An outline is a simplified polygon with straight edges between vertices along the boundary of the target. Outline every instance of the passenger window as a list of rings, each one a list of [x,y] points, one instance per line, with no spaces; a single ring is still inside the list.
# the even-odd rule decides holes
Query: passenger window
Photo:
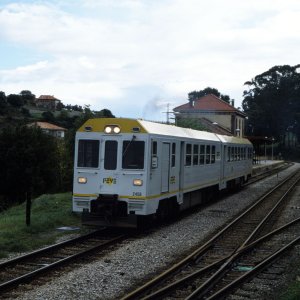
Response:
[[[186,144],[186,150],[185,165],[187,166],[191,166],[191,148],[192,150],[191,144]]]
[[[175,167],[176,157],[176,143],[172,143],[172,150],[171,165],[173,167]]]
[[[198,165],[199,163],[199,146],[197,145],[193,145],[193,165]]]
[[[152,147],[151,151],[152,155],[156,156],[157,154],[157,142],[155,141],[152,142]]]
[[[151,148],[151,168],[153,169],[158,167],[157,152],[157,143],[156,141],[152,141]]]
[[[115,170],[117,166],[117,148],[118,144],[117,141],[106,141],[105,144],[105,148],[104,165],[104,169],[109,170]]]
[[[234,147],[235,152],[234,156],[234,160],[237,161],[237,155],[238,157],[237,151],[237,147]]]
[[[200,165],[203,165],[205,161],[205,147],[204,145],[200,145]]]
[[[231,159],[231,147],[228,147],[227,159],[228,163]]]
[[[211,158],[211,162],[212,164],[215,163],[215,146],[212,146]]]
[[[211,152],[210,154],[211,148],[208,144],[206,147],[206,164],[210,164],[210,156]]]

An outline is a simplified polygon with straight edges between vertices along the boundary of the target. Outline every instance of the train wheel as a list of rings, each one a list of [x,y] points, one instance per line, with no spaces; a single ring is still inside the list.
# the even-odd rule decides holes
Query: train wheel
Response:
[[[146,230],[152,227],[153,225],[154,215],[149,215],[147,216],[138,216],[137,221],[137,229],[140,230]]]
[[[168,199],[165,199],[160,202],[159,207],[156,214],[158,221],[162,222],[167,221],[175,220],[178,215],[179,211],[179,206],[176,200],[176,198],[172,198]]]

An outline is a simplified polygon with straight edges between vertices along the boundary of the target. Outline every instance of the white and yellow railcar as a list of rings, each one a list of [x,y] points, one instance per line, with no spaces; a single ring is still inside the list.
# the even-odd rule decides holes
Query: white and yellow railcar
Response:
[[[142,120],[116,118],[89,119],[76,133],[74,170],[73,211],[83,213],[83,224],[135,227],[138,219],[148,216],[169,217],[179,211],[200,203],[211,194],[212,190],[220,190],[239,185],[248,179],[252,170],[252,144],[246,139],[221,135]]]

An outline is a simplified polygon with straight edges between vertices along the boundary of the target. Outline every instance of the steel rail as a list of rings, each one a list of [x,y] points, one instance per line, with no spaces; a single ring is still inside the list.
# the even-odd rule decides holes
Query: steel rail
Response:
[[[229,259],[230,259],[231,255],[228,256],[213,263],[197,271],[182,278],[177,281],[170,284],[157,291],[142,298],[143,300],[158,299],[176,289],[195,278],[201,275],[203,275],[207,272],[216,268],[223,264]],[[298,218],[280,227],[265,235],[254,241],[250,244],[245,245],[243,248],[239,249],[238,253],[235,253],[240,256],[251,250],[260,243],[265,241],[271,237],[292,226],[300,222],[300,218]]]
[[[261,173],[259,173],[251,177],[248,182],[244,183],[243,186],[247,186],[253,184],[257,182],[273,175],[288,168],[293,165],[293,163],[283,162],[283,163],[274,168],[273,168]]]
[[[207,293],[209,289],[216,285],[216,284],[223,276],[231,266],[234,262],[240,255],[240,251],[244,248],[258,231],[278,208],[280,204],[286,197],[298,182],[299,178],[298,177],[297,181],[292,184],[292,185],[277,202],[275,206],[266,216],[259,224],[246,240],[232,255],[221,267],[220,269],[209,278],[200,286],[188,297],[187,296],[186,300],[198,299],[203,297]]]
[[[93,232],[74,238],[64,241],[33,251],[27,254],[23,255],[17,257],[4,262],[0,263],[0,270],[5,267],[12,265],[25,260],[25,259],[29,259],[41,254],[56,250],[64,246],[72,245],[73,244],[84,240],[91,237],[95,236],[105,230],[106,229],[102,229],[102,230],[93,231]]]
[[[231,228],[238,222],[247,214],[256,207],[260,204],[271,194],[282,186],[289,180],[295,176],[299,172],[296,171],[286,178],[276,186],[262,196],[252,205],[220,231],[213,237],[203,245],[197,249],[191,254],[181,261],[175,264],[170,268],[161,274],[145,284],[133,291],[121,298],[123,300],[140,299],[141,295],[145,294],[146,291],[151,289],[183,267],[192,262],[197,263],[200,257],[205,253],[211,248],[213,247],[215,242],[227,231]],[[230,255],[226,257],[227,259],[237,251],[241,247],[239,247]],[[220,263],[223,262],[223,259],[218,262]]]
[[[109,240],[104,242],[100,242],[96,245],[95,245],[77,253],[58,260],[50,264],[28,273],[0,284],[0,292],[3,292],[21,283],[28,282],[33,278],[44,273],[48,272],[53,269],[60,267],[69,262],[75,260],[88,254],[95,251],[113,244],[127,237],[126,235],[121,235]],[[30,254],[31,258],[34,253],[39,254],[39,251],[34,251],[36,252]],[[45,254],[47,248],[42,251]],[[27,259],[28,257],[24,255],[25,258]],[[47,247],[51,249],[53,247]],[[61,243],[58,244],[61,245]]]
[[[253,277],[262,270],[269,266],[271,264],[288,250],[296,244],[300,242],[300,236],[298,236],[298,237],[280,249],[257,265],[257,266],[240,277],[231,283],[214,294],[207,298],[208,299],[212,300],[213,299],[218,299],[227,293],[231,290],[239,285],[249,278]]]

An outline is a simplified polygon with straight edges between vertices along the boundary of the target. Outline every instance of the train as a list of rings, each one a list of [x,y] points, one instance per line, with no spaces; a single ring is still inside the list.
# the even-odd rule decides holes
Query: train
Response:
[[[87,121],[76,131],[75,144],[73,194],[72,199],[73,211],[82,214],[82,225],[122,227],[136,228],[146,220],[160,219],[162,220],[172,218],[180,212],[209,200],[215,192],[239,187],[251,177],[252,169],[253,147],[249,139],[232,136],[223,135],[139,119],[117,118],[95,118]]]

